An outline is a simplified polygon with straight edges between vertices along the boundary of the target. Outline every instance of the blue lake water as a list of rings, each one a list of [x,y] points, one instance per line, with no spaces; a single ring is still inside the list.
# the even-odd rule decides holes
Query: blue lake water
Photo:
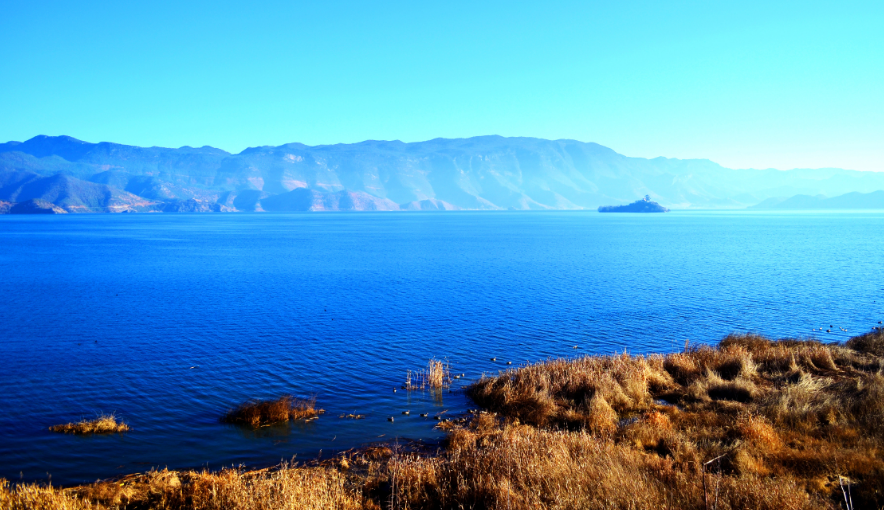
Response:
[[[672,351],[690,342],[715,342],[730,332],[754,331],[775,337],[812,337],[835,342],[868,330],[884,317],[884,214],[874,212],[824,213],[677,212],[653,215],[603,214],[592,212],[459,212],[455,213],[394,213],[0,216],[0,477],[72,483],[166,466],[174,468],[269,465],[294,456],[301,459],[396,437],[432,441],[440,436],[420,413],[461,413],[470,405],[458,387],[482,374],[526,362],[589,353]],[[317,421],[251,430],[218,423],[224,411],[248,399],[286,395],[314,396],[326,413]],[[403,384],[406,371],[420,369],[432,357],[449,359],[454,373],[465,373],[449,393],[392,391]],[[134,429],[126,435],[79,437],[48,432],[48,426],[92,416],[113,411]],[[338,417],[343,413],[365,414],[359,422]],[[834,333],[814,333],[811,329],[831,325]]]

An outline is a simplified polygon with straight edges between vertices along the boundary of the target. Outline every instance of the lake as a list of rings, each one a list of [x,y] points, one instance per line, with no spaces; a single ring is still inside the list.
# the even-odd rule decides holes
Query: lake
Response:
[[[304,460],[377,441],[439,440],[434,421],[419,413],[456,415],[471,407],[461,388],[484,374],[547,358],[627,351],[637,353],[679,350],[690,343],[714,343],[730,332],[756,332],[775,337],[810,337],[837,342],[869,330],[884,317],[884,212],[817,213],[681,212],[630,215],[578,212],[506,212],[0,216],[0,408],[0,478],[76,483],[158,467],[215,469],[232,465],[264,466],[294,458]],[[284,395],[313,396],[326,413],[317,420],[253,430],[219,423],[220,415],[243,401]],[[447,359],[454,373],[466,375],[445,392],[403,391],[406,371],[421,369],[432,358]],[[79,437],[48,432],[48,426],[91,417],[113,411],[133,428],[125,435]],[[346,413],[364,414],[363,421],[339,418]]]

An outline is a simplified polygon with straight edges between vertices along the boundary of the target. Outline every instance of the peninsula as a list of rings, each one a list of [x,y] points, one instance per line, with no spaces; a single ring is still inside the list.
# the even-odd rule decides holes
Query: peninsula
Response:
[[[600,206],[597,211],[603,213],[608,212],[635,213],[656,213],[669,212],[669,210],[656,202],[650,200],[650,197],[647,195],[642,199],[627,205],[617,206]]]

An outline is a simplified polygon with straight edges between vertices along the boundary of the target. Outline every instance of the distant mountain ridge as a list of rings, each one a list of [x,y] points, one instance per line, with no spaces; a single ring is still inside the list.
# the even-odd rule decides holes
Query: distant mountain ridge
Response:
[[[310,146],[297,143],[249,148],[236,155],[213,147],[147,148],[105,142],[89,143],[66,136],[40,136],[25,141],[0,143],[0,201],[47,200],[70,211],[94,212],[194,210],[219,211],[524,209],[593,209],[611,203],[629,203],[645,195],[670,208],[744,208],[772,198],[802,194],[831,196],[852,192],[869,192],[884,189],[884,173],[832,169],[768,170],[731,170],[707,160],[629,158],[601,145],[576,141],[486,136],[462,139],[436,139],[423,142],[371,141],[349,144]]]
[[[787,198],[772,198],[748,208],[752,210],[851,210],[874,209],[884,209],[884,191],[881,190],[869,193],[853,192],[831,198],[823,195],[810,196],[806,195],[797,195]]]

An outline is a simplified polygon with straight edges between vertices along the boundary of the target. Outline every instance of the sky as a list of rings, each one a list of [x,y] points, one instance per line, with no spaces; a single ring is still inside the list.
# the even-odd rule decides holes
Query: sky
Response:
[[[68,135],[91,142],[106,141],[144,146],[212,146],[235,152],[258,145],[351,143],[368,139],[413,141],[494,134],[596,142],[632,157],[708,158],[730,168],[846,168],[884,172],[884,2],[732,2],[458,1],[387,2],[295,1],[212,2],[54,1],[4,2],[0,19],[0,141],[23,140],[39,134]]]

